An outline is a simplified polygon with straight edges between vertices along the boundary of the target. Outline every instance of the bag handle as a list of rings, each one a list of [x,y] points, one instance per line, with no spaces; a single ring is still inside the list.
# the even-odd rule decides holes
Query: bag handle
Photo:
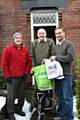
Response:
[[[44,64],[48,61],[50,60],[46,58],[44,58],[41,63],[42,64]]]

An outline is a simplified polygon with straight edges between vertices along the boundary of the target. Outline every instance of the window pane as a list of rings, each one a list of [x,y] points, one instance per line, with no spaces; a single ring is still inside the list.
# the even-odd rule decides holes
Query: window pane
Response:
[[[56,13],[38,13],[37,15],[37,13],[33,15],[33,24],[44,24],[47,23],[45,24],[52,23],[56,23]]]

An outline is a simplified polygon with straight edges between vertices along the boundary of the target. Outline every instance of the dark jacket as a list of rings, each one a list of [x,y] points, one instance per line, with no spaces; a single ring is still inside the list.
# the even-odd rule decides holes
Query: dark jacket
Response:
[[[34,40],[31,46],[31,53],[33,60],[33,66],[38,65],[40,65],[43,59],[48,58],[54,54],[54,49],[55,45],[53,40],[49,38],[47,38],[47,40],[43,42],[39,43],[41,42],[38,42],[38,40]]]
[[[72,62],[74,59],[74,48],[73,44],[69,41],[65,40],[61,45],[57,45],[56,44],[55,51],[56,60],[60,62],[62,66],[64,74],[65,75],[71,75],[72,73]]]

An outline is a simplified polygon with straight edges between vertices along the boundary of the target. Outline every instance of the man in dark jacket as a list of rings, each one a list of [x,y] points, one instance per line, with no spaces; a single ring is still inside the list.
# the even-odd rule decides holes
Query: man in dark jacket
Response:
[[[55,45],[53,40],[51,38],[47,38],[47,34],[45,29],[41,28],[37,31],[37,35],[38,39],[34,40],[31,45],[31,53],[33,61],[33,66],[36,66],[41,64],[42,62],[42,60],[47,59],[49,59],[51,55],[52,56],[54,53],[54,49]]]
[[[51,60],[55,60],[59,61],[63,69],[64,78],[60,80],[56,79],[55,82],[55,87],[56,95],[58,96],[59,100],[59,105],[57,111],[57,116],[53,119],[56,120],[73,120],[74,116],[73,118],[73,101],[72,86],[73,82],[72,73],[72,64],[74,57],[74,49],[73,45],[70,41],[66,40],[65,36],[65,32],[64,32],[63,28],[56,28],[55,32],[56,40],[55,55],[51,56],[50,60],[51,58]]]
[[[31,52],[33,64],[33,68],[35,66],[41,65],[42,63],[43,60],[45,63],[46,59],[49,59],[54,53],[55,44],[53,40],[51,38],[47,38],[47,33],[45,29],[41,28],[39,30],[38,28],[37,35],[38,39],[34,40],[31,45]],[[34,107],[34,98],[33,96],[32,104]],[[32,70],[33,72],[33,69]]]
[[[23,107],[25,95],[24,96],[25,81],[27,77],[28,73],[29,75],[31,70],[32,64],[31,57],[30,57],[28,49],[23,45],[22,34],[20,32],[16,32],[15,34],[14,32],[13,39],[13,43],[7,46],[4,51],[2,58],[2,69],[7,85],[7,110],[10,120],[15,120],[14,114],[15,112],[20,115],[25,116],[24,112],[22,112],[22,107]],[[17,103],[15,107],[15,105],[14,102],[15,104],[15,99],[17,99]]]

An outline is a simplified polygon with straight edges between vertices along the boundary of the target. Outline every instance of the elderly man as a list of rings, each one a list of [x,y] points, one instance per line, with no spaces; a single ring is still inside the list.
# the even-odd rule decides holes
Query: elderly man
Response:
[[[8,45],[5,49],[3,53],[2,60],[2,69],[7,85],[7,110],[10,120],[15,120],[14,114],[15,112],[20,115],[23,116],[25,116],[25,114],[26,113],[22,112],[22,108],[24,103],[25,93],[24,95],[25,81],[26,80],[28,73],[29,75],[31,70],[32,64],[31,57],[30,57],[28,49],[23,45],[22,34],[19,32],[15,32],[17,33],[14,33],[13,37],[12,44]],[[15,100],[17,97],[18,102],[15,107]]]
[[[31,53],[33,60],[33,66],[36,66],[41,64],[43,59],[45,59],[48,58],[46,59],[50,58],[50,55],[51,57],[54,53],[54,49],[55,45],[53,40],[49,38],[47,38],[47,34],[45,29],[41,28],[37,31],[37,35],[38,39],[34,40],[32,43],[31,49]]]
[[[48,60],[53,54],[54,56],[54,50],[55,46],[54,42],[51,38],[47,38],[47,33],[45,29],[41,28],[39,30],[38,28],[37,34],[37,38],[39,39],[34,40],[31,45],[31,52],[33,64],[33,66],[36,66],[41,65],[42,61],[44,60],[44,62],[47,58]],[[34,99],[36,97],[33,96],[32,102],[32,106],[36,107],[34,105],[35,102]],[[33,72],[33,69],[32,70]]]

